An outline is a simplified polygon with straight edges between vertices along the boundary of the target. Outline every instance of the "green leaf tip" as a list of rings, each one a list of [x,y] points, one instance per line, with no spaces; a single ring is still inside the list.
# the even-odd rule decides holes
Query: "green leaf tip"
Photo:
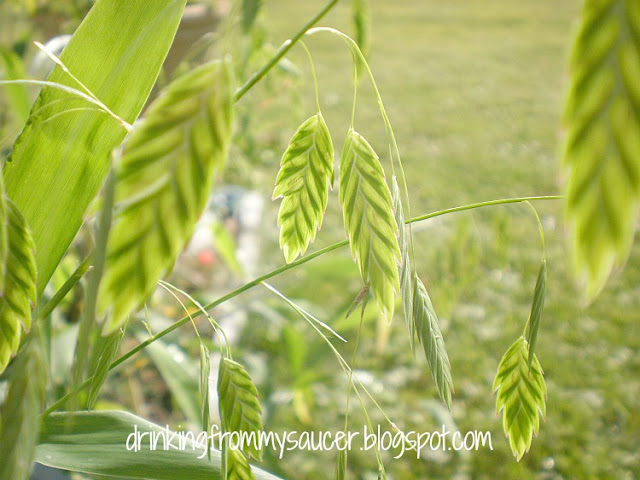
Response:
[[[534,353],[530,369],[528,364],[529,350],[529,345],[524,337],[519,337],[507,351],[500,362],[492,390],[497,393],[496,402],[496,414],[502,410],[503,428],[514,456],[519,461],[530,448],[533,436],[539,432],[540,418],[546,416],[546,398],[547,392],[542,370],[537,358]]]
[[[427,291],[423,283],[416,274],[414,278],[413,319],[413,329],[423,347],[427,361],[429,365],[434,382],[441,399],[450,410],[451,404],[451,398],[454,390],[450,363],[442,335],[438,323],[438,319]]]
[[[342,204],[345,229],[349,240],[352,255],[357,263],[364,283],[370,287],[379,308],[389,322],[393,318],[395,294],[399,289],[398,261],[400,257],[400,249],[398,243],[398,228],[394,215],[391,194],[385,180],[385,176],[377,154],[368,142],[356,131],[350,129],[347,135],[340,159],[340,200]]]
[[[571,63],[572,79],[564,119],[567,129],[563,163],[568,172],[566,214],[571,231],[573,256],[577,275],[589,302],[593,301],[604,287],[613,269],[622,266],[628,257],[633,240],[640,196],[640,87],[640,3],[631,1],[613,0],[600,1],[587,0],[584,6],[582,22],[574,44]]]
[[[206,204],[215,174],[223,168],[230,142],[233,111],[231,66],[229,61],[208,63],[180,77],[170,84],[149,108],[145,117],[124,146],[120,161],[116,166],[115,209],[112,227],[108,238],[106,265],[99,292],[98,309],[99,315],[110,314],[104,328],[105,334],[111,333],[124,324],[129,314],[141,305],[155,289],[157,281],[170,272],[180,251],[186,246],[195,225]]]
[[[320,229],[327,204],[329,187],[333,180],[334,152],[329,130],[320,112],[302,123],[293,136],[281,160],[281,167],[276,180],[273,198],[283,197],[277,218],[280,229],[280,246],[288,263],[296,259],[299,255],[304,254],[308,246],[315,238],[316,232]]]

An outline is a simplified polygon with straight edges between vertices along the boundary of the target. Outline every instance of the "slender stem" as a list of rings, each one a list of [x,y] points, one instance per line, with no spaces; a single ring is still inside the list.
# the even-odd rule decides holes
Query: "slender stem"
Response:
[[[90,268],[91,254],[84,259],[72,274],[65,282],[62,286],[54,295],[36,314],[38,320],[45,318],[54,310],[72,289],[76,286],[79,281]]]
[[[314,84],[315,97],[316,105],[318,113],[320,113],[319,91],[317,77],[314,65],[313,59],[309,50],[305,44],[302,40],[298,41],[305,51],[309,60],[312,75]]]
[[[285,41],[281,47],[266,65],[252,76],[246,83],[235,92],[234,97],[234,102],[237,102],[276,65],[288,52],[305,34],[309,30],[318,22],[337,4],[339,0],[332,0],[308,22],[291,38]]]
[[[559,195],[551,195],[549,196],[543,196],[521,197],[501,199],[494,200],[471,204],[447,209],[434,212],[421,216],[412,218],[404,223],[411,224],[447,214],[452,213],[497,205],[501,205],[531,201],[544,200],[558,200],[566,197]]]
[[[348,240],[335,243],[286,265],[280,267],[251,281],[231,292],[204,306],[204,310],[209,310],[274,277],[332,251],[348,245]],[[441,210],[423,216],[412,218],[404,223],[409,224],[452,213],[491,206],[542,200],[557,200],[565,197],[554,195],[552,196],[540,196],[509,198],[482,202]],[[179,320],[167,328],[148,338],[114,361],[109,367],[109,372],[155,341],[167,335],[199,315],[203,312],[199,311]],[[92,376],[87,381],[61,398],[44,411],[43,416],[45,416],[61,407],[70,398],[90,384]]]

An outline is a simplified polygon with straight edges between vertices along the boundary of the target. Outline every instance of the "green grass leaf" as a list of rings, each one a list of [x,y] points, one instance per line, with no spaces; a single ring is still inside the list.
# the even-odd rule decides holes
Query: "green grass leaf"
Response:
[[[546,294],[546,287],[547,271],[546,260],[543,260],[540,266],[533,297],[530,315],[525,334],[526,340],[529,346],[528,365],[531,366],[538,335],[539,327],[541,322]]]
[[[497,392],[496,405],[496,413],[502,411],[504,432],[508,439],[512,451],[518,462],[531,446],[533,435],[538,433],[541,415],[544,419],[546,412],[546,387],[541,366],[534,354],[530,369],[528,365],[529,346],[525,338],[520,336],[506,352],[499,365],[493,388]]]
[[[22,328],[26,331],[30,330],[32,310],[36,302],[36,280],[35,247],[30,231],[23,216],[15,205],[10,200],[6,199],[7,215],[6,222],[8,246],[4,283],[4,290],[0,298],[0,373],[5,369],[10,360],[17,352],[22,334]]]
[[[126,412],[83,412],[52,413],[43,419],[39,443],[36,449],[35,460],[42,464],[61,469],[97,475],[115,476],[121,479],[123,474],[128,478],[160,480],[221,480],[220,470],[221,458],[219,450],[212,450],[211,462],[205,456],[199,459],[203,452],[203,448],[186,439],[186,447],[183,451],[172,447],[164,451],[162,437],[159,436],[156,450],[149,450],[149,435],[141,439],[139,451],[127,450],[127,441],[132,433],[152,432],[156,435],[167,434],[165,428]],[[277,477],[254,467],[253,471],[257,480],[279,480]],[[171,444],[177,445],[177,436]],[[133,438],[128,445],[133,448]]]
[[[223,431],[228,432],[255,432],[256,436],[263,431],[261,415],[261,409],[258,397],[258,392],[244,366],[224,356],[220,361],[218,383],[219,410]],[[262,451],[257,448],[256,442],[250,442],[244,446],[244,453],[258,460],[262,460]]]
[[[157,281],[171,271],[178,255],[188,242],[195,224],[206,204],[215,173],[223,168],[229,146],[232,120],[232,83],[230,61],[208,63],[182,76],[170,84],[148,110],[142,123],[135,130],[124,147],[120,163],[116,167],[116,204],[113,222],[107,245],[106,267],[100,287],[98,305],[99,314],[111,312],[104,329],[108,333],[120,327],[132,311],[140,306],[155,289]]]
[[[47,371],[39,335],[34,328],[33,333],[25,343],[24,347],[12,366],[12,373],[7,396],[0,410],[0,417],[2,421],[0,428],[0,479],[29,480],[40,426],[40,416],[44,404],[47,379]]]
[[[452,393],[454,389],[450,364],[436,314],[426,288],[416,273],[414,279],[413,317],[414,329],[423,348],[436,387],[443,402],[450,410]]]
[[[400,279],[400,289],[406,326],[408,331],[411,350],[415,352],[415,341],[416,335],[415,324],[413,320],[413,304],[414,288],[409,255],[409,245],[399,187],[395,175],[392,176],[391,189],[393,205],[393,209],[395,213],[395,219],[399,229],[399,246],[401,254]]]
[[[99,111],[72,111],[73,108],[90,106],[82,99],[70,98],[68,92],[45,86],[36,101],[26,126],[17,141],[4,169],[7,193],[23,214],[33,233],[35,242],[38,271],[38,294],[42,292],[83,221],[83,215],[103,183],[109,169],[109,156],[112,150],[121,143],[126,133],[122,126],[111,117]],[[101,0],[94,5],[61,55],[61,59],[71,72],[110,109],[130,124],[137,118],[155,82],[180,20],[185,0],[159,0],[151,2],[123,2],[119,0]],[[47,80],[78,88],[78,85],[57,65]]]
[[[390,191],[386,183],[383,169],[375,152],[369,143],[358,133],[351,128],[347,135],[340,159],[340,198],[343,208],[344,225],[349,239],[352,254],[358,266],[365,285],[369,285],[380,309],[389,322],[393,317],[395,294],[399,288],[397,260],[401,256],[398,244],[398,228],[394,216]]]
[[[289,264],[299,255],[304,254],[308,246],[315,238],[316,232],[320,229],[327,204],[329,187],[333,180],[334,151],[329,131],[320,112],[305,121],[297,130],[290,141],[281,161],[281,167],[276,180],[273,198],[283,197],[278,216],[280,230],[280,245]]]
[[[567,217],[571,228],[576,269],[580,280],[585,284],[587,300],[593,300],[604,286],[613,267],[622,265],[628,256],[633,240],[640,196],[640,72],[640,2],[619,0],[587,0],[584,6],[582,22],[573,49],[571,65],[572,81],[565,113],[565,123],[568,127],[564,153],[564,165],[568,169],[567,198]]]

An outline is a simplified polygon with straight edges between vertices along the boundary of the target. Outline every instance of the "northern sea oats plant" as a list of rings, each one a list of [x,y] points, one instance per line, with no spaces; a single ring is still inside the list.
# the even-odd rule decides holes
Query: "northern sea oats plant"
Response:
[[[557,195],[498,199],[450,208],[411,218],[409,200],[412,185],[405,176],[393,128],[365,55],[370,47],[369,8],[367,0],[353,0],[354,39],[331,27],[314,27],[340,0],[331,0],[274,54],[264,67],[236,89],[231,57],[206,63],[171,80],[141,115],[174,37],[186,0],[137,1],[97,0],[59,59],[48,53],[56,65],[46,81],[1,80],[12,95],[22,94],[15,87],[29,82],[43,86],[0,177],[0,372],[8,387],[0,412],[0,479],[28,479],[34,462],[92,475],[174,480],[199,478],[272,479],[277,477],[249,464],[250,459],[260,461],[264,452],[255,446],[236,451],[227,444],[202,460],[185,451],[140,451],[133,458],[122,442],[138,423],[156,432],[161,428],[131,413],[93,410],[109,372],[186,323],[192,323],[200,346],[200,407],[196,413],[204,431],[210,428],[209,395],[210,355],[193,319],[204,316],[219,339],[220,361],[217,390],[222,430],[260,433],[263,429],[258,392],[246,368],[234,360],[223,329],[207,311],[261,284],[292,307],[326,342],[349,380],[347,399],[353,391],[364,409],[363,397],[373,397],[328,337],[340,335],[267,283],[268,279],[348,245],[364,286],[353,305],[365,304],[371,292],[381,316],[391,323],[400,300],[412,350],[421,344],[441,401],[449,408],[455,403],[453,374],[436,311],[415,264],[412,224],[451,213],[505,204],[562,199]],[[602,290],[613,267],[623,265],[632,244],[640,192],[640,3],[634,0],[587,0],[571,58],[572,86],[567,102],[564,162],[567,179],[567,210],[576,268],[590,302]],[[285,264],[202,306],[187,293],[163,281],[187,243],[223,168],[232,139],[235,104],[298,44],[309,54],[314,78],[317,111],[298,127],[282,157],[272,197],[281,201],[277,221]],[[547,275],[542,224],[534,208],[542,239],[542,260],[525,329],[502,357],[495,380],[496,405],[514,457],[520,459],[529,449],[546,411],[547,387],[535,349],[543,315]],[[312,55],[301,40],[310,35],[330,35],[344,42],[354,58],[354,111],[337,166],[329,128],[321,111]],[[48,390],[50,314],[84,276],[86,296],[75,351],[72,383],[63,395]],[[196,308],[163,330],[142,338],[137,347],[117,356],[127,329],[158,285]],[[92,252],[48,301],[42,292],[91,211],[97,211]],[[358,87],[369,80],[378,103],[389,149],[380,156],[354,126]],[[332,200],[341,202],[346,239],[306,255]],[[242,1],[244,31],[250,30],[262,2]],[[348,452],[340,451],[335,477],[347,479]],[[375,452],[379,478],[387,478],[379,450]],[[330,192],[337,178],[337,193]]]

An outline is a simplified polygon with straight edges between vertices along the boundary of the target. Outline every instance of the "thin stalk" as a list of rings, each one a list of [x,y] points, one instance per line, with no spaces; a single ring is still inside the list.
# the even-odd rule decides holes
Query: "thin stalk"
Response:
[[[348,241],[344,240],[333,244],[299,259],[291,263],[278,268],[249,282],[244,285],[204,306],[204,310],[209,310],[272,278],[323,255],[348,245]],[[491,206],[542,200],[554,200],[563,199],[565,196],[552,195],[548,196],[538,196],[509,198],[482,202],[441,210],[407,220],[406,224],[415,223],[447,214]],[[187,315],[162,331],[150,337],[114,361],[109,368],[109,372],[155,341],[167,335],[191,320]],[[43,414],[45,416],[61,407],[70,398],[90,384],[91,377],[79,387],[68,393],[45,410]],[[202,312],[193,312],[192,317],[196,318]]]
[[[36,316],[38,320],[45,318],[55,309],[66,296],[71,291],[90,268],[91,254],[85,258],[71,275],[54,295],[42,308],[37,311]]]
[[[291,38],[285,41],[276,53],[266,65],[252,76],[246,83],[235,92],[234,97],[234,102],[238,102],[248,91],[264,77],[313,26],[317,23],[337,4],[339,0],[332,0],[310,20]]]

